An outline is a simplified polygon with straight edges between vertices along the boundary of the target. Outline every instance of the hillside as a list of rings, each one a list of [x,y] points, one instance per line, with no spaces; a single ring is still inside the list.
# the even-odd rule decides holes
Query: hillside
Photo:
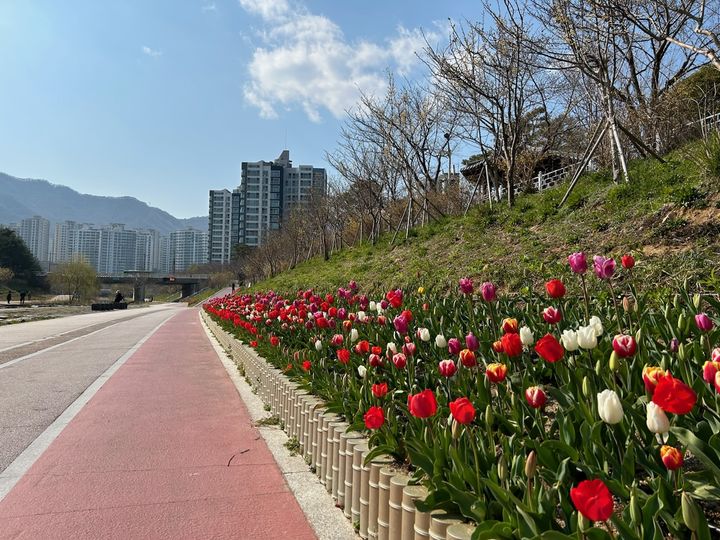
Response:
[[[550,276],[567,273],[566,255],[575,251],[619,257],[626,252],[635,253],[639,262],[636,271],[648,285],[665,292],[677,282],[687,279],[703,289],[718,290],[720,283],[720,190],[717,161],[704,160],[697,144],[669,155],[665,164],[649,160],[637,160],[631,164],[631,183],[614,185],[608,172],[585,174],[564,206],[558,210],[557,205],[567,189],[567,184],[538,194],[521,195],[512,210],[499,203],[491,210],[486,203],[473,209],[464,217],[452,217],[412,231],[409,237],[390,245],[389,234],[375,246],[365,245],[337,252],[327,263],[317,258],[256,285],[256,289],[292,290],[308,287],[330,290],[354,278],[366,288],[380,290],[393,286],[423,286],[427,289],[455,289],[459,277],[470,276],[482,281],[492,280],[512,290],[539,285]]]
[[[37,214],[53,222],[69,220],[100,225],[112,223],[123,223],[129,228],[153,228],[165,234],[175,230],[192,227],[202,230],[207,230],[207,216],[179,219],[158,208],[152,207],[132,197],[109,197],[81,194],[65,186],[53,184],[45,180],[23,179],[0,173],[0,223],[13,223]]]

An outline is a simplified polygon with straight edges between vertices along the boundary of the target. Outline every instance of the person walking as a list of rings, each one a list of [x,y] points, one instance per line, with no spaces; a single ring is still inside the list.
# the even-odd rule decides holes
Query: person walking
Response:
[[[121,290],[117,290],[116,293],[114,301],[114,303],[119,303],[123,301],[124,297],[120,291]]]
[[[25,304],[25,300],[27,293],[27,291],[23,290],[24,291],[20,291],[20,304],[23,305]]]
[[[8,306],[11,302],[12,298],[12,293],[9,289],[6,298]]]

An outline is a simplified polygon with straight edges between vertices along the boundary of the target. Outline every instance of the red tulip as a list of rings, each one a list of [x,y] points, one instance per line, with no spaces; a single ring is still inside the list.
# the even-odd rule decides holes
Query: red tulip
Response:
[[[566,289],[562,281],[558,279],[552,279],[545,284],[545,288],[547,293],[550,297],[555,299],[563,297],[566,293]]]
[[[681,451],[674,447],[666,445],[663,445],[660,449],[660,453],[661,459],[665,467],[669,470],[676,470],[682,467],[684,459]]]
[[[336,354],[338,359],[342,364],[346,364],[349,362],[350,358],[350,351],[346,349],[339,349]]]
[[[408,406],[410,414],[418,418],[426,418],[434,415],[437,410],[437,402],[434,393],[429,388],[417,394],[408,396]]]
[[[278,346],[280,342],[280,339],[276,336],[271,336],[270,341],[271,345],[274,346]]]
[[[370,351],[372,354],[381,355],[383,351],[382,347],[378,346],[372,346],[370,350]]]
[[[393,354],[392,361],[396,368],[400,369],[404,369],[406,367],[407,361],[406,355],[402,353],[398,353],[394,355]]]
[[[467,397],[461,397],[449,403],[449,408],[454,419],[461,424],[465,425],[472,423],[476,415],[476,410]]]
[[[311,362],[307,360],[305,360],[302,364],[302,366],[303,370],[307,372],[308,371],[311,369]]]
[[[397,308],[402,305],[403,297],[403,293],[401,289],[397,289],[389,291],[386,295],[387,300],[393,308]]]
[[[570,490],[570,495],[574,505],[579,512],[588,519],[592,521],[606,521],[611,517],[614,509],[614,505],[611,493],[605,484],[599,479],[592,480],[584,480]]]
[[[492,347],[493,351],[497,353],[501,353],[504,352],[503,349],[503,344],[501,340],[496,340],[498,341],[493,342]]]
[[[362,340],[356,344],[355,349],[356,353],[360,354],[361,355],[367,354],[370,350],[370,345],[368,341],[366,340]]]
[[[707,383],[712,384],[714,383],[716,373],[720,370],[720,361],[706,361],[703,366],[703,378]]]
[[[660,380],[655,388],[652,398],[653,402],[666,412],[677,414],[685,414],[691,411],[697,400],[697,395],[692,389],[680,380],[668,375]]]
[[[658,383],[661,379],[669,375],[669,373],[659,367],[655,366],[644,366],[642,373],[643,382],[648,393],[653,394]]]
[[[618,356],[622,358],[632,357],[635,354],[637,346],[635,339],[629,335],[619,334],[614,337],[612,344],[613,349]]]
[[[402,349],[403,353],[407,356],[413,357],[416,351],[416,346],[413,342],[409,342],[404,344],[403,343]]]
[[[522,343],[520,337],[517,333],[507,333],[502,336],[501,341],[500,339],[503,352],[509,357],[514,357],[519,356],[522,352]]]
[[[371,406],[368,410],[364,415],[363,418],[367,429],[374,430],[378,429],[384,424],[385,420],[384,411],[381,407],[377,406]]]
[[[476,366],[477,364],[476,356],[474,352],[468,349],[463,349],[460,353],[459,357],[464,367],[471,368]]]
[[[455,374],[457,370],[457,366],[453,360],[444,360],[438,363],[438,367],[440,375],[447,377],[451,377]]]
[[[543,310],[543,319],[549,324],[556,324],[562,320],[562,316],[561,312],[554,307],[550,306]]]
[[[545,360],[551,363],[555,363],[563,357],[565,351],[563,347],[555,337],[551,334],[547,334],[540,339],[539,339],[535,346],[535,351]]]
[[[635,260],[632,255],[628,254],[626,254],[621,257],[621,263],[623,267],[624,268],[629,270],[633,268],[635,264]]]
[[[472,279],[466,277],[459,279],[459,288],[462,293],[466,295],[472,294],[474,290],[474,287]]]
[[[372,388],[372,394],[377,398],[383,398],[388,392],[388,387],[387,383],[378,383],[372,385],[371,390]]]
[[[508,369],[506,365],[501,363],[492,363],[487,366],[485,374],[490,381],[494,383],[498,383],[504,381],[506,377]]]
[[[254,348],[256,348],[258,346],[258,342],[254,340],[250,342],[250,346]]]
[[[372,353],[374,354],[370,354],[369,359],[369,365],[372,367],[378,367],[383,364],[382,363],[382,357],[377,354]]]
[[[545,393],[540,386],[530,386],[525,391],[525,396],[526,400],[531,407],[535,408],[539,408],[543,407],[546,402],[547,398]]]
[[[459,339],[455,338],[450,338],[447,343],[448,345],[448,350],[449,354],[454,355],[458,355],[461,349],[461,345]]]
[[[518,321],[513,318],[507,318],[502,320],[502,329],[504,333],[518,333]]]
[[[331,341],[331,345],[338,347],[342,345],[344,339],[342,334],[336,334],[332,336]]]

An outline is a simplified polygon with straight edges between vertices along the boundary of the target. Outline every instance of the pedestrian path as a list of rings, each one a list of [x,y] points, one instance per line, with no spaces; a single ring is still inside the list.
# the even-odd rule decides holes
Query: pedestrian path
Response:
[[[185,539],[263,539],[267,538],[310,539],[316,537],[257,429],[253,426],[246,409],[205,334],[195,309],[187,309],[174,316],[152,335],[102,387],[0,503],[0,538]]]

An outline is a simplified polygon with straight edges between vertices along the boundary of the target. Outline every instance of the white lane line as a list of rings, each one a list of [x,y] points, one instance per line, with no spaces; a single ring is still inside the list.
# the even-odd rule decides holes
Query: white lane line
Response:
[[[71,404],[62,412],[58,418],[39,435],[0,475],[0,503],[22,477],[31,467],[63,430],[108,380],[146,341],[169,320],[180,311],[170,315],[139,340],[136,344],[119,358],[102,374]]]

